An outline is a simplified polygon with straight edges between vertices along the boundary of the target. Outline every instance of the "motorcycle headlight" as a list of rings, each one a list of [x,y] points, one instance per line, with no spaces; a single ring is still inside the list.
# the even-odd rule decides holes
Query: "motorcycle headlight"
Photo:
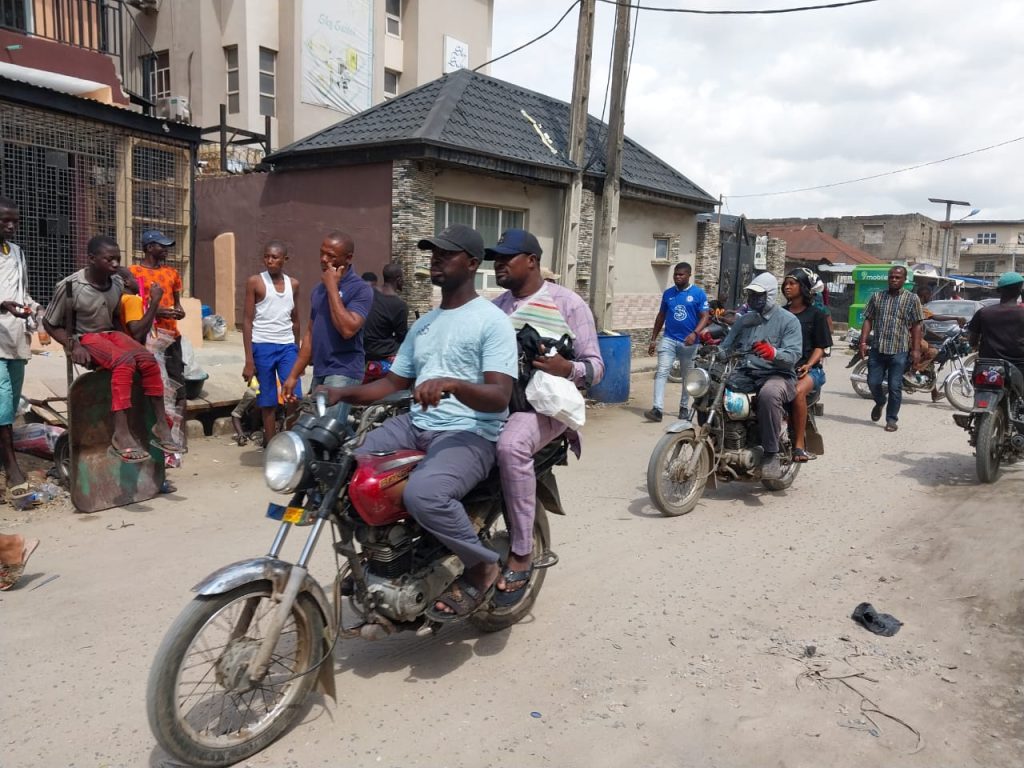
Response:
[[[302,438],[291,432],[283,432],[276,435],[265,448],[264,463],[264,475],[266,484],[271,490],[282,493],[292,493],[298,489],[306,475],[308,450]]]
[[[710,386],[710,378],[707,371],[698,367],[693,367],[687,373],[684,380],[684,386],[688,394],[692,397],[697,398],[703,396],[708,390]]]

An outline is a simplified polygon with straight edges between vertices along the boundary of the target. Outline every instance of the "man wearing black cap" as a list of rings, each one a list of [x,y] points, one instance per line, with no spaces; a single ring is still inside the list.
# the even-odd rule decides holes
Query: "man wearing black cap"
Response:
[[[542,248],[534,235],[522,229],[511,229],[504,232],[496,245],[485,250],[485,258],[494,260],[496,282],[507,291],[494,300],[494,304],[510,316],[517,331],[528,323],[544,337],[560,338],[566,330],[573,339],[573,359],[557,355],[539,357],[532,362],[533,369],[571,380],[580,388],[588,388],[602,379],[605,368],[598,344],[595,322],[588,306],[575,292],[546,280],[540,263]],[[513,412],[500,435],[497,446],[498,463],[511,534],[510,551],[494,601],[503,608],[514,605],[524,597],[533,571],[533,529],[536,506],[536,479],[533,457],[542,448],[567,430],[567,425],[552,417],[537,413],[531,409]],[[571,433],[574,450],[579,457],[578,435]]]
[[[431,251],[430,281],[441,288],[441,305],[418,319],[405,338],[386,377],[364,385],[328,390],[330,401],[366,405],[401,390],[415,387],[412,412],[394,417],[368,434],[360,453],[406,449],[424,450],[427,454],[410,475],[402,499],[411,516],[464,562],[464,574],[446,589],[427,613],[435,621],[449,621],[467,616],[486,603],[499,577],[496,552],[481,543],[460,499],[487,476],[495,463],[495,444],[505,419],[517,367],[516,338],[508,318],[495,306],[475,293],[474,276],[484,255],[483,239],[473,228],[454,224],[432,238],[419,241],[418,248]]]
[[[168,250],[176,241],[155,228],[142,232],[141,241],[143,256],[141,264],[130,266],[130,270],[138,283],[141,297],[146,306],[149,302],[150,287],[156,282],[163,290],[154,324],[154,332],[162,330],[173,337],[173,341],[164,351],[165,368],[168,377],[176,387],[175,400],[184,400],[184,368],[180,333],[177,326],[177,320],[183,319],[185,315],[180,303],[182,283],[178,270],[166,265]]]

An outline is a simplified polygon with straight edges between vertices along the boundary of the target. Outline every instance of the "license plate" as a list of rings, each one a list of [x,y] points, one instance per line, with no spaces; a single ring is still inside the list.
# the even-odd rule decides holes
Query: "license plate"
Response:
[[[315,516],[315,513],[300,507],[285,507],[281,505],[270,503],[265,517],[301,526],[311,524]]]

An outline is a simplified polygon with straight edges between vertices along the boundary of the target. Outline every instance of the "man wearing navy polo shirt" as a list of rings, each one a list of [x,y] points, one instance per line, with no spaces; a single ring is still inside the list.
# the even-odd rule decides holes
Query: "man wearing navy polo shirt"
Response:
[[[689,263],[681,262],[675,266],[673,274],[673,285],[664,292],[659,310],[654,323],[648,354],[653,356],[657,348],[658,360],[655,379],[652,409],[644,412],[645,419],[659,423],[663,417],[665,386],[673,361],[679,359],[681,368],[681,376],[685,376],[691,365],[698,346],[698,336],[709,321],[709,306],[707,297],[703,289],[690,283],[692,268]],[[688,404],[688,395],[684,384],[681,395],[679,417],[684,419]],[[657,338],[663,327],[665,332],[662,342],[657,344]]]
[[[351,236],[341,232],[331,232],[324,240],[320,249],[321,281],[312,291],[310,320],[303,336],[298,356],[290,375],[282,385],[282,395],[291,401],[296,384],[311,360],[314,367],[311,391],[318,386],[345,387],[361,383],[364,372],[363,326],[373,301],[373,289],[353,269],[354,244]],[[349,404],[332,405],[331,414],[343,422],[347,419]]]

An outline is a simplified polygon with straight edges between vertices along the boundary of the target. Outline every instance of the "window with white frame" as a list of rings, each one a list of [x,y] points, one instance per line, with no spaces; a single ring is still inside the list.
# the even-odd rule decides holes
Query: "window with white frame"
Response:
[[[435,232],[453,224],[463,224],[475,228],[480,234],[487,245],[496,243],[504,229],[524,228],[525,212],[521,210],[499,208],[438,199],[435,203]]]
[[[276,52],[267,48],[259,47],[259,83],[260,105],[260,115],[273,117],[276,113],[276,74]]]
[[[169,98],[171,94],[169,51],[165,50],[153,54],[152,63],[152,68],[150,71],[150,93],[153,100],[164,98]]]
[[[996,260],[986,261],[982,261],[978,260],[975,265],[975,272],[983,274],[995,273],[996,269]]]
[[[392,70],[385,69],[384,74],[384,85],[383,89],[385,98],[391,98],[398,95],[399,81],[399,73]]]
[[[386,11],[386,34],[401,38],[401,0],[386,0],[385,13]]]
[[[666,236],[654,236],[654,261],[664,262],[668,262],[670,253],[670,238]]]
[[[975,242],[979,245],[994,245],[997,241],[997,236],[995,232],[985,232],[981,233],[978,233]]]
[[[224,47],[226,74],[226,99],[228,112],[233,114],[240,112],[239,62],[238,49],[237,45]]]

